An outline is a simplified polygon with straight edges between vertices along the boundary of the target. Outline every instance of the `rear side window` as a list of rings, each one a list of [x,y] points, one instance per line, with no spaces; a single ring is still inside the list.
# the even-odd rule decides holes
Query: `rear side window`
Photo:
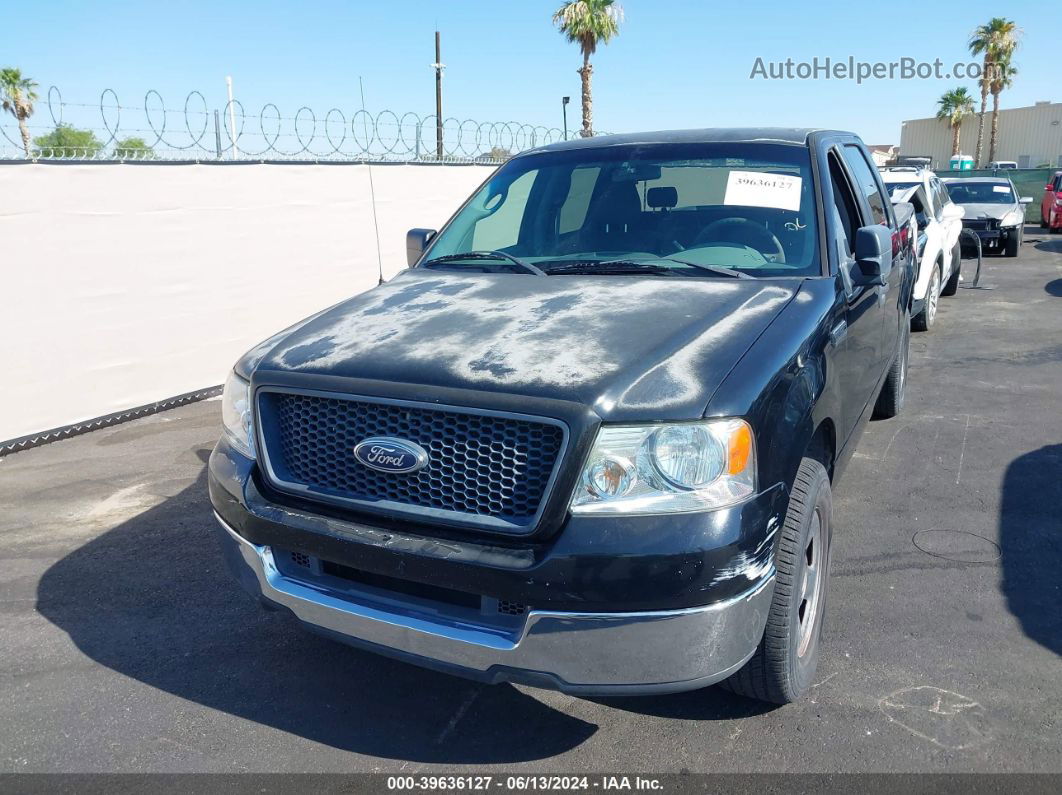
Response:
[[[889,225],[889,218],[884,197],[878,187],[875,175],[862,152],[857,146],[849,144],[843,147],[844,156],[858,188],[865,197],[870,208],[872,223],[878,224]]]

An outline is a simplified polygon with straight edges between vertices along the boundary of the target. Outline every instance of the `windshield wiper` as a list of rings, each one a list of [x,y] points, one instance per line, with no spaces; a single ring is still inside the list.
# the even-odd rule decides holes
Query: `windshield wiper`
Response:
[[[546,275],[583,274],[612,275],[639,274],[654,274],[673,275],[677,272],[673,269],[653,264],[647,261],[614,259],[616,260],[570,260],[563,264],[546,266]]]
[[[745,273],[720,266],[704,265],[673,257],[655,256],[651,258],[636,259],[591,260],[575,261],[565,265],[547,266],[547,275],[569,273],[593,273],[605,275],[614,274],[644,273],[678,275],[675,269],[653,264],[653,260],[674,262],[696,269],[727,277],[745,279],[754,278]]]
[[[656,259],[678,263],[715,274],[735,278],[745,279],[754,278],[740,271],[720,266],[701,264],[679,258],[667,256],[669,257],[656,257]]]
[[[528,272],[540,276],[547,275],[544,271],[532,264],[502,251],[480,250],[446,255],[430,259],[418,266],[430,268],[434,264],[463,261],[488,259],[509,261]]]

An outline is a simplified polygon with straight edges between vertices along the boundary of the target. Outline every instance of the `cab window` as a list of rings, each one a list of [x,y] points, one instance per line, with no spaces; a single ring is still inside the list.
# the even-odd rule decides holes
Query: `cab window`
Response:
[[[874,173],[860,148],[852,144],[848,144],[843,147],[844,158],[850,169],[859,191],[864,195],[870,208],[872,223],[885,225],[889,225],[889,216],[886,202],[880,190]]]
[[[840,258],[851,258],[853,254],[856,229],[861,225],[856,201],[851,192],[848,180],[838,159],[832,153],[829,157],[829,167],[833,200],[831,211],[834,220],[835,232],[835,240]]]

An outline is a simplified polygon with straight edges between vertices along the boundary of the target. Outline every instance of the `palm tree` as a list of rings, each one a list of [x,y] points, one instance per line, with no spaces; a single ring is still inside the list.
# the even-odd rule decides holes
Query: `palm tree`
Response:
[[[1009,53],[1007,59],[998,61],[994,76],[990,86],[990,91],[993,97],[993,104],[988,158],[989,162],[995,161],[995,156],[998,132],[998,117],[1000,97],[1001,92],[1011,86],[1017,70],[1010,62]]]
[[[952,155],[958,155],[960,151],[960,134],[963,121],[974,112],[974,97],[970,95],[966,87],[958,87],[944,93],[938,101],[937,119],[947,122],[952,130]]]
[[[582,137],[593,136],[592,117],[592,91],[591,87],[592,67],[589,58],[595,53],[598,43],[607,44],[619,31],[619,25],[623,18],[623,9],[612,0],[568,0],[553,16],[553,22],[570,42],[578,44],[583,56],[583,65],[578,71],[581,77],[582,91]]]
[[[2,68],[0,72],[0,94],[3,110],[10,112],[16,119],[18,123],[26,157],[30,159],[30,134],[25,120],[34,112],[33,104],[38,98],[36,93],[37,83],[27,78],[23,78],[19,69],[13,68]]]
[[[983,55],[982,75],[980,79],[981,101],[975,157],[976,164],[980,165],[983,142],[984,126],[987,107],[987,98],[990,91],[996,62],[1002,58],[1009,61],[1009,56],[1017,45],[1017,36],[1020,31],[1012,20],[996,16],[974,30],[968,45],[972,55]]]

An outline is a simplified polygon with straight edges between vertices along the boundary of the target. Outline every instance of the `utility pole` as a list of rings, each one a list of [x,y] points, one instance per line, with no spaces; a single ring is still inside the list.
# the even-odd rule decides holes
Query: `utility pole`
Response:
[[[566,109],[570,101],[570,97],[565,95],[562,99],[563,127],[564,141],[568,140],[568,133]]]
[[[440,32],[435,30],[435,61],[431,66],[436,72],[436,151],[438,160],[442,160],[444,155],[443,136],[442,93],[442,79],[445,66],[441,60]]]

